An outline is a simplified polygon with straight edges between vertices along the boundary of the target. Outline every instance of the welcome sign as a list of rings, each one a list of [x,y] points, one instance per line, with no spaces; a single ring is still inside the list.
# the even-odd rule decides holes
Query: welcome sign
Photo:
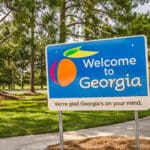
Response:
[[[67,44],[48,45],[46,49],[47,68],[48,82],[48,105],[50,109],[59,110],[140,110],[149,108],[149,103],[148,99],[149,95],[147,53],[145,37],[143,36],[132,36],[130,37],[126,37],[110,39],[102,40],[90,41]]]

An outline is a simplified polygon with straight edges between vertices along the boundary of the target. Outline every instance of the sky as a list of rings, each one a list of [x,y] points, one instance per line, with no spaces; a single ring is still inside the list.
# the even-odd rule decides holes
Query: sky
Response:
[[[139,6],[134,10],[140,13],[145,13],[149,12],[150,14],[150,1],[149,3],[142,5]]]

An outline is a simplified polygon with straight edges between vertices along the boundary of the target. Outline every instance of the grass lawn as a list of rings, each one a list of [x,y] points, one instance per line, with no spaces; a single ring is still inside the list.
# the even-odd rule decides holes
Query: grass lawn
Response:
[[[50,111],[47,107],[46,94],[42,94],[44,95],[34,96],[23,96],[23,98],[19,100],[0,100],[0,137],[6,137],[23,135],[27,135],[44,133],[57,132],[58,130],[58,112],[56,111]],[[64,130],[66,131],[70,130],[74,130],[99,126],[105,125],[112,124],[125,121],[134,119],[134,113],[131,111],[85,111],[81,112],[77,111],[63,111],[63,120]],[[140,117],[149,116],[150,114],[150,110],[148,111],[140,111],[139,114]]]
[[[30,88],[29,84],[25,84],[24,86],[24,90],[29,90]],[[17,85],[15,85],[15,90],[21,90],[21,86]],[[40,85],[35,85],[35,89],[37,90],[41,90],[41,89]],[[48,88],[46,87],[48,86],[44,85],[42,90],[46,90]],[[6,85],[4,90],[8,90],[8,87]],[[1,88],[2,88],[2,87],[1,86]]]

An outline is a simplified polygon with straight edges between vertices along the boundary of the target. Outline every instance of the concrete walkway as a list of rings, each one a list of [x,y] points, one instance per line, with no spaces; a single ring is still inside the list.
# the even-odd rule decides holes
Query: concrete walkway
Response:
[[[48,133],[50,134],[33,135],[27,136],[23,136],[8,138],[1,138],[0,141],[0,150],[42,150],[48,146],[48,145],[52,145],[58,143],[59,143],[59,134],[57,133]],[[121,123],[113,125],[106,126],[93,128],[87,129],[78,130],[76,131],[64,132],[64,139],[65,141],[70,140],[85,139],[85,138],[101,136],[120,136],[135,137],[135,122],[133,121],[128,121],[130,122]],[[142,138],[146,138],[150,139],[150,116],[139,120],[140,132],[140,137]]]

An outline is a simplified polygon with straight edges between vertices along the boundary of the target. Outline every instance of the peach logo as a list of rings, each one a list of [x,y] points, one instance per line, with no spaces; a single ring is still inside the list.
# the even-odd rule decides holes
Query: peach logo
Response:
[[[69,85],[75,80],[77,73],[77,68],[74,62],[70,59],[69,58],[81,58],[88,57],[94,55],[98,53],[98,51],[89,51],[81,50],[81,47],[83,46],[79,46],[71,49],[66,50],[63,54],[64,57],[68,57],[68,58],[64,58],[58,62],[59,61],[54,61],[50,68],[50,77],[52,81],[56,84],[58,84],[63,87],[65,87]],[[55,73],[55,69],[56,71],[56,76]]]

